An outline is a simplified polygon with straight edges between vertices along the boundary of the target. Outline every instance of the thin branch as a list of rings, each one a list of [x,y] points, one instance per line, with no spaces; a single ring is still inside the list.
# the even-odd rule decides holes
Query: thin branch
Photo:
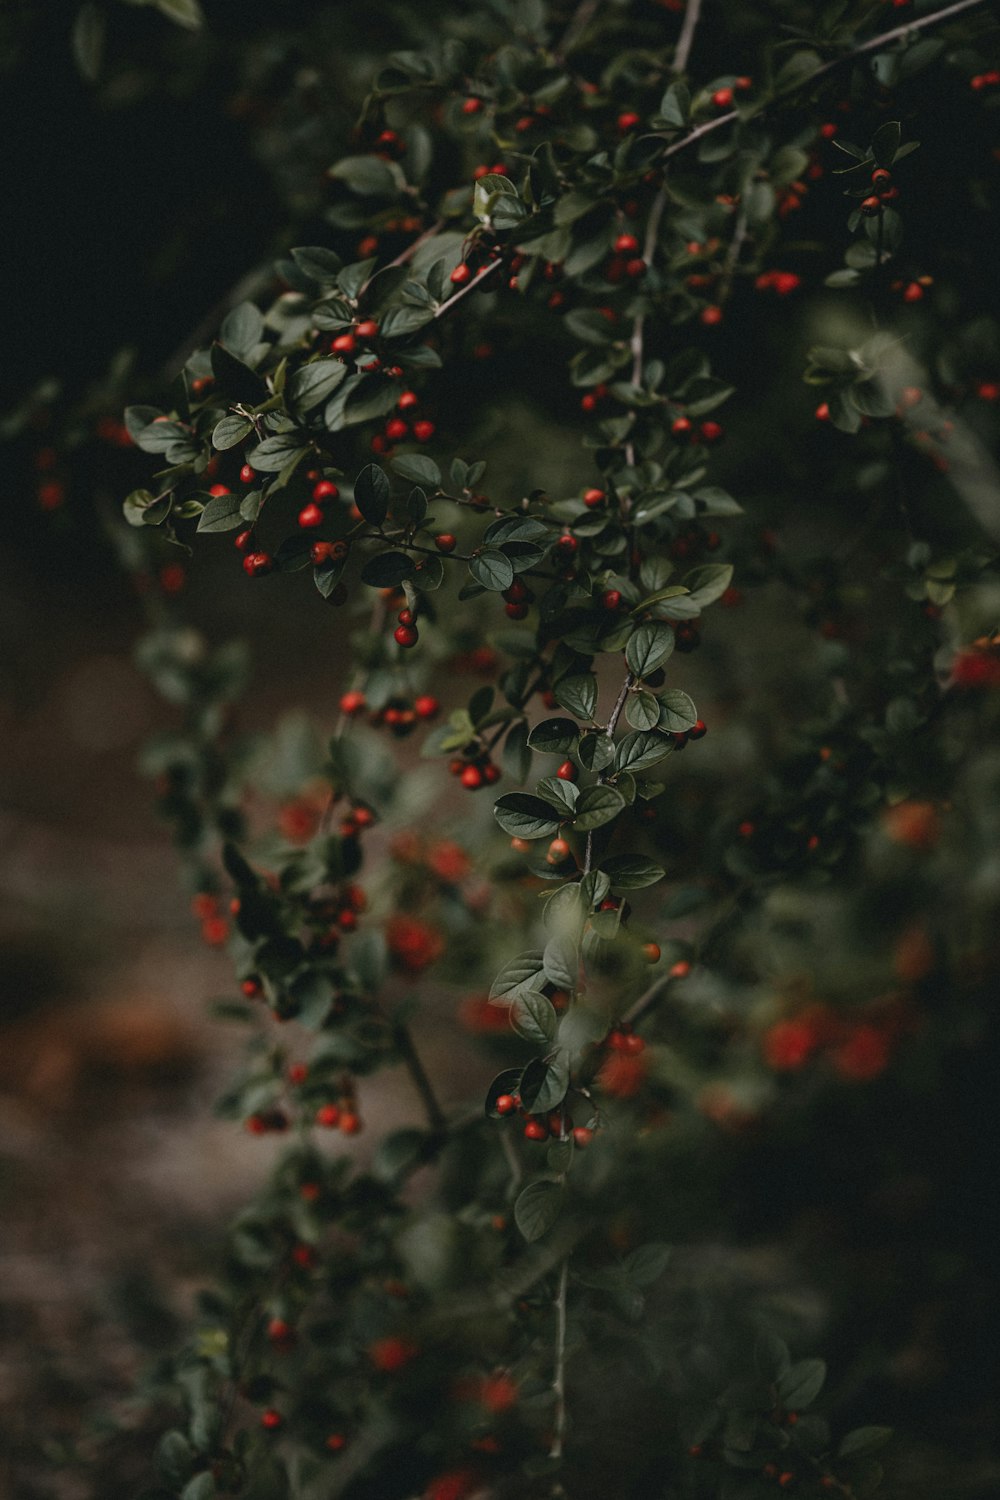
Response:
[[[674,56],[674,70],[679,73],[685,73],[701,10],[702,0],[687,0],[684,17]]]
[[[868,53],[879,49],[910,34],[919,32],[967,11],[985,4],[987,0],[956,0],[955,4],[925,16],[919,17],[859,44],[848,52],[829,60],[801,81],[795,88],[796,93],[835,70]],[[661,159],[665,160],[686,149],[710,133],[740,119],[740,111],[733,110],[700,124],[686,136],[666,147]]]
[[[447,312],[460,300],[474,290],[477,286],[501,267],[502,261],[498,259],[492,261],[480,270],[471,281],[457,291],[451,298],[440,304],[434,315],[435,320],[441,317]]]
[[[447,1130],[447,1121],[432,1084],[417,1051],[410,1029],[402,1022],[393,1025],[393,1039],[424,1106],[428,1122],[432,1130],[440,1132]]]
[[[563,1455],[566,1425],[565,1373],[566,1359],[567,1300],[569,1260],[568,1253],[562,1261],[555,1303],[556,1314],[555,1363],[552,1387],[555,1397],[554,1431],[549,1453],[550,1458],[559,1459]]]

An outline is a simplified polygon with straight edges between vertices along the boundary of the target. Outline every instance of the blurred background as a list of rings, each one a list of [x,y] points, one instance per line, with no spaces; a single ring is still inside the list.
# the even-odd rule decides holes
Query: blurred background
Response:
[[[144,461],[117,441],[120,407],[158,390],[232,303],[272,287],[270,261],[290,245],[326,242],[327,166],[348,143],[371,70],[387,51],[421,42],[414,6],[296,2],[278,25],[236,0],[211,0],[199,31],[186,4],[35,5],[23,0],[0,15],[0,118],[9,162],[3,418],[8,524],[0,557],[0,714],[0,990],[0,1492],[31,1500],[85,1500],[135,1494],[159,1428],[153,1372],[175,1346],[214,1259],[221,1226],[256,1186],[269,1148],[212,1114],[240,1043],[205,1007],[232,984],[227,960],[197,942],[175,857],[137,767],[142,745],[173,716],[131,661],[144,613],[113,542],[121,496],[145,477]],[[839,1402],[857,1418],[895,1424],[904,1436],[891,1465],[891,1494],[981,1498],[1000,1492],[994,1392],[1000,1334],[992,1271],[997,1226],[995,1092],[996,875],[989,837],[973,847],[965,833],[1000,788],[1000,770],[987,743],[959,777],[956,822],[936,871],[894,865],[885,885],[942,881],[941,914],[954,914],[975,890],[977,925],[960,1005],[947,992],[900,1074],[869,1079],[864,1090],[808,1094],[766,1138],[725,1135],[701,1160],[707,1208],[689,1191],[690,1269],[708,1264],[727,1293],[789,1298],[839,1370]],[[829,677],[814,613],[765,558],[772,527],[796,568],[815,571],[821,607],[850,612],[851,598],[824,599],[821,559],[865,522],[868,502],[843,439],[813,422],[815,394],[800,382],[806,348],[852,330],[837,298],[818,294],[805,308],[734,304],[725,345],[712,353],[739,391],[718,473],[753,518],[739,545],[745,596],[714,625],[710,649],[678,664],[678,682],[730,731],[725,754],[707,745],[668,837],[683,851],[708,804],[735,817],[758,796],[769,753],[792,754]],[[344,679],[344,655],[317,595],[304,588],[248,590],[223,540],[160,583],[210,641],[249,640],[255,681],[240,724],[261,731],[303,704],[329,730]],[[572,491],[592,476],[577,437],[578,394],[555,390],[526,333],[516,330],[488,367],[441,377],[438,424],[467,434],[498,492]],[[916,161],[911,263],[928,262],[954,189],[950,144],[959,133],[971,161],[961,232],[964,264],[991,264],[993,141],[961,78],[912,82],[906,108],[939,122]],[[943,283],[932,324],[901,305],[898,316],[923,377],[939,358],[936,329],[951,321],[968,380],[1000,374],[997,352],[981,321],[998,289],[979,285],[975,309]],[[768,938],[789,971],[821,967],[842,937],[835,890],[826,905],[790,895]],[[495,1068],[458,1013],[459,980],[433,1001],[428,1062],[441,1078],[486,1079]],[[840,261],[844,201],[817,182],[802,209],[789,268],[817,282]],[[921,474],[923,518],[943,546],[983,540],[942,476]],[[390,1076],[367,1111],[375,1123],[410,1118],[412,1102]],[[489,812],[443,803],[447,831],[472,843]],[[983,402],[963,418],[977,442],[995,439],[994,412]],[[663,12],[639,3],[639,17],[655,38]],[[874,911],[867,941],[874,952],[889,941]],[[856,587],[872,586],[878,567],[859,559]],[[755,389],[750,352],[774,377]],[[456,702],[477,684],[469,672],[456,680]],[[819,487],[837,506],[804,503]],[[751,683],[755,709],[738,717]]]

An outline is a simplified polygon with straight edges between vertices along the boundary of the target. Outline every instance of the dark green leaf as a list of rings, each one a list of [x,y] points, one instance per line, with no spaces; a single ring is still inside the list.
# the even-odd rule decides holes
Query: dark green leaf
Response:
[[[376,464],[370,464],[361,470],[355,484],[354,498],[358,509],[363,517],[371,526],[380,527],[387,516],[390,491],[389,481],[383,470]]]
[[[403,477],[432,491],[439,490],[441,482],[441,473],[438,465],[423,454],[410,454],[397,457],[391,460],[393,470]]]
[[[223,532],[235,529],[245,524],[241,511],[241,496],[232,494],[210,498],[200,517],[197,528],[198,532]]]
[[[554,687],[554,695],[561,706],[581,719],[588,721],[593,719],[597,701],[597,680],[591,673],[576,673],[562,678]]]
[[[642,679],[654,671],[666,661],[674,650],[675,636],[670,626],[659,622],[652,622],[638,626],[625,647],[626,663],[637,678]]]
[[[669,689],[660,696],[660,728],[667,732],[674,733],[683,732],[693,727],[697,720],[697,710],[693,701],[687,693],[677,689]]]
[[[235,447],[247,437],[253,430],[252,422],[238,414],[231,414],[224,417],[217,423],[212,436],[213,446],[218,450],[223,451]]]
[[[552,1041],[556,1033],[558,1018],[551,1001],[539,991],[527,990],[513,996],[510,1011],[511,1022],[518,1034],[531,1043],[543,1045]]]
[[[406,553],[399,551],[387,551],[377,555],[366,562],[361,572],[361,581],[371,586],[383,588],[396,586],[412,575],[414,565],[413,561]]]
[[[514,1214],[517,1226],[526,1241],[533,1242],[543,1237],[558,1219],[563,1205],[564,1191],[561,1184],[551,1181],[541,1181],[530,1184],[521,1191],[515,1203]]]
[[[486,589],[498,592],[508,589],[514,580],[514,569],[510,560],[503,552],[495,549],[487,549],[471,558],[469,565],[470,574]]]
[[[584,789],[578,802],[573,826],[579,831],[588,831],[599,827],[614,819],[626,806],[624,799],[618,791],[608,786],[597,786]]]
[[[622,854],[609,857],[602,861],[601,868],[610,879],[612,889],[618,891],[643,888],[655,884],[665,877],[665,870],[653,860],[641,855]]]
[[[557,831],[561,821],[550,805],[539,798],[526,793],[510,793],[500,798],[494,806],[494,815],[501,828],[513,836],[532,840],[554,835]]]
[[[656,764],[672,751],[672,743],[656,731],[636,731],[625,736],[618,744],[616,754],[616,770],[621,771],[627,770],[634,772]]]
[[[579,736],[578,726],[570,719],[556,717],[543,720],[529,732],[527,743],[532,749],[543,753],[558,754],[567,754],[575,749]]]

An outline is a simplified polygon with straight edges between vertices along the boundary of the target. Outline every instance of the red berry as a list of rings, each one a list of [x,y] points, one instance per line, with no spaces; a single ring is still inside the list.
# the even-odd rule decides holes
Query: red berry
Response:
[[[516,602],[509,602],[505,604],[505,612],[510,619],[517,620],[521,620],[527,617],[529,611],[527,604]]]
[[[618,130],[623,134],[628,133],[641,123],[641,118],[639,114],[634,111],[625,111],[618,116],[617,123]]]
[[[339,1452],[346,1446],[347,1440],[343,1434],[338,1433],[334,1433],[327,1436],[325,1440],[325,1445],[328,1450],[332,1452]]]
[[[465,284],[471,279],[472,271],[468,264],[464,262],[460,262],[453,270],[450,275],[450,280],[453,285],[460,286]]]
[[[413,435],[418,442],[427,442],[434,435],[435,427],[433,423],[427,420],[421,420],[413,423]]]
[[[503,1094],[497,1098],[495,1105],[497,1113],[505,1115],[515,1112],[517,1108],[517,1102],[514,1096],[510,1094]]]
[[[253,534],[251,529],[247,529],[238,533],[234,540],[234,545],[237,550],[244,551],[251,540]]]
[[[560,765],[556,773],[557,778],[568,781],[576,781],[577,769],[572,761],[567,760]]]
[[[579,1149],[586,1149],[590,1144],[593,1138],[593,1131],[585,1127],[575,1127],[572,1132],[574,1143]]]
[[[397,403],[397,409],[401,411],[409,410],[415,407],[419,404],[419,397],[414,391],[406,391],[400,397]]]
[[[464,115],[470,116],[479,113],[483,107],[483,102],[480,98],[472,97],[468,97],[462,102],[461,111]]]
[[[697,740],[703,737],[708,732],[707,727],[703,720],[698,719],[693,727],[687,731],[688,738],[692,740]]]
[[[261,1425],[267,1430],[273,1431],[279,1429],[283,1423],[283,1419],[281,1413],[274,1409],[267,1409],[262,1414],[260,1420]]]
[[[363,1127],[363,1123],[359,1115],[352,1111],[346,1111],[341,1114],[340,1121],[340,1128],[342,1133],[349,1135],[353,1135],[359,1133]]]
[[[454,551],[457,545],[457,539],[453,534],[447,533],[442,533],[435,537],[435,545],[441,553],[448,554]]]
[[[592,508],[599,506],[605,502],[606,495],[604,490],[597,488],[591,488],[585,491],[583,498],[585,505]]]
[[[484,778],[482,769],[478,765],[470,764],[464,767],[460,774],[461,783],[466,788],[472,790],[477,789],[483,785]]]
[[[658,962],[661,956],[661,950],[657,944],[651,942],[643,945],[643,954],[647,961],[652,964]]]
[[[622,601],[622,593],[618,590],[606,590],[601,597],[602,607],[609,611],[616,611],[620,608]]]
[[[539,1120],[529,1120],[524,1128],[524,1135],[526,1139],[537,1141],[543,1141],[547,1139],[549,1134],[548,1128],[546,1124]]]
[[[723,313],[722,308],[716,305],[710,305],[701,310],[699,317],[703,325],[708,326],[717,326],[723,320]]]
[[[320,507],[313,503],[309,503],[298,513],[298,525],[302,528],[308,529],[316,527],[322,524],[324,519],[323,513]]]
[[[253,483],[256,477],[255,471],[250,465],[244,464],[241,468],[239,477],[241,481],[248,484]]]
[[[861,203],[860,210],[863,215],[871,217],[876,215],[882,210],[882,204],[879,197],[872,195],[864,199]]]
[[[700,433],[703,440],[707,443],[711,444],[716,443],[722,440],[724,433],[721,425],[713,421],[706,421],[701,424]]]
[[[392,441],[398,441],[403,439],[407,436],[409,429],[407,423],[402,419],[397,417],[389,420],[386,425],[385,430],[385,436]]]
[[[208,493],[213,497],[220,497],[229,495],[231,492],[227,486],[221,484],[217,484],[210,487]]]
[[[337,1128],[341,1120],[341,1112],[337,1105],[330,1103],[320,1107],[317,1111],[315,1118],[315,1123],[329,1129]]]
[[[672,435],[676,438],[681,439],[687,438],[692,434],[693,426],[690,420],[686,417],[679,417],[673,421],[671,428]]]
[[[440,703],[436,698],[430,695],[421,695],[416,698],[413,705],[415,713],[422,719],[432,719],[440,712]]]
[[[614,241],[614,250],[620,254],[629,254],[639,249],[639,242],[636,236],[630,233],[622,233]]]
[[[550,843],[546,856],[546,862],[552,865],[561,863],[571,854],[571,848],[568,842],[560,837],[556,837]]]
[[[397,618],[399,624],[409,626],[414,624],[414,616],[413,611],[408,608],[405,608],[399,611]]]
[[[313,486],[312,495],[313,501],[319,504],[325,501],[338,498],[339,490],[336,484],[328,480],[321,480]]]
[[[358,323],[355,330],[357,337],[366,340],[370,340],[374,338],[378,335],[379,327],[378,323],[371,319],[367,319]]]
[[[331,348],[333,352],[340,353],[351,354],[355,351],[356,345],[356,340],[353,333],[347,332],[337,337],[332,341]]]
[[[732,88],[724,87],[714,92],[712,96],[712,102],[718,109],[729,109],[732,105],[734,101],[734,94]]]
[[[394,639],[398,645],[405,648],[409,648],[415,646],[418,640],[418,632],[414,627],[410,626],[400,625],[394,631]]]
[[[269,572],[273,566],[273,558],[265,552],[254,552],[246,555],[243,560],[243,569],[250,576],[258,576]]]

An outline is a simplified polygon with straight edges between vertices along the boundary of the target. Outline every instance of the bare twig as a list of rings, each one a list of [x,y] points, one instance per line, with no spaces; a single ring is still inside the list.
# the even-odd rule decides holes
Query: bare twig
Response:
[[[693,41],[701,10],[702,0],[687,0],[684,17],[674,56],[674,70],[680,74],[686,71]]]
[[[435,319],[439,318],[449,311],[459,301],[500,268],[503,263],[498,259],[489,263],[478,272],[467,284],[462,287],[451,297],[439,305],[434,315]]]
[[[566,1406],[565,1383],[567,1308],[569,1258],[568,1253],[562,1261],[555,1301],[556,1321],[554,1373],[552,1387],[555,1397],[554,1431],[548,1456],[553,1459],[561,1458],[564,1446],[566,1423]]]

